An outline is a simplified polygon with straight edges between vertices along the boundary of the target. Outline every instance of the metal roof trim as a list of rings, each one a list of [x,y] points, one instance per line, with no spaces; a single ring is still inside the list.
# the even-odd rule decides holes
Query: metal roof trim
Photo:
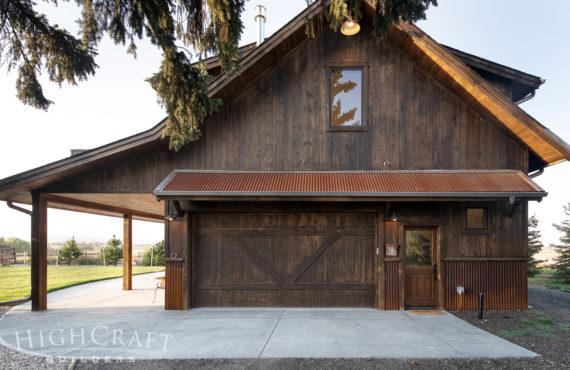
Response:
[[[204,191],[155,191],[154,194],[158,197],[171,197],[182,196],[195,197],[216,196],[239,197],[261,196],[270,197],[372,197],[444,197],[467,198],[508,198],[512,196],[520,198],[536,198],[545,196],[549,193],[543,191],[535,192],[264,192],[214,191],[210,192]]]

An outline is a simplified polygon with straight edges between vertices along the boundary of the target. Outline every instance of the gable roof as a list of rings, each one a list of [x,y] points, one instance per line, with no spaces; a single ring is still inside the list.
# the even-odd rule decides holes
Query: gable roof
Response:
[[[507,98],[487,81],[462,62],[449,50],[437,43],[416,26],[404,23],[390,27],[388,38],[402,50],[416,60],[417,64],[483,114],[500,123],[530,148],[547,166],[570,159],[570,146],[547,129]],[[96,165],[100,166],[117,157],[130,156],[166,144],[160,138],[166,119],[149,130],[129,137],[23,173],[0,180],[0,199],[29,202],[29,192],[51,183],[87,170]],[[306,9],[257,47],[253,49],[249,44],[244,50],[240,71],[230,76],[222,74],[210,80],[209,90],[210,96],[223,98],[234,95],[256,76],[268,70],[285,56],[308,40],[305,34],[305,19],[316,17],[322,10],[319,0]],[[365,0],[365,15],[371,19],[375,8]],[[210,58],[211,65],[215,64],[215,58]]]
[[[388,38],[403,51],[414,58],[418,65],[432,75],[441,83],[461,97],[482,114],[500,123],[534,152],[548,166],[570,159],[570,146],[525,112],[480,75],[461,61],[449,50],[435,41],[415,25],[402,22],[389,28]],[[254,49],[241,59],[241,72],[230,76],[223,74],[212,80],[208,89],[212,96],[223,97],[236,91],[247,84],[253,77],[270,68],[272,64],[307,39],[304,30],[306,19],[315,17],[321,10],[320,2],[317,1],[302,12],[258,47]],[[521,79],[526,79],[531,86],[541,82],[538,77],[522,73],[515,73],[515,70],[495,64],[495,70],[510,74]],[[365,0],[366,13],[371,20],[374,10],[374,6]],[[471,63],[479,62],[483,59],[471,58]],[[462,56],[466,59],[469,54],[463,52]]]

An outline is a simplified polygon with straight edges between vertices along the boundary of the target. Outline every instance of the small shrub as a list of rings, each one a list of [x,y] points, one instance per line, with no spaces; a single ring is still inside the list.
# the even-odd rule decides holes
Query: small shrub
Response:
[[[165,266],[164,258],[165,250],[164,240],[155,244],[153,247],[146,250],[143,255],[141,261],[141,266],[150,266],[151,256],[151,249],[152,249],[152,254],[153,266]]]

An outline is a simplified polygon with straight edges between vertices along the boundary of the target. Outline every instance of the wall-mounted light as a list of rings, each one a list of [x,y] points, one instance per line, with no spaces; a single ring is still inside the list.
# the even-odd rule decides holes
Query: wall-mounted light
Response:
[[[172,209],[168,212],[170,213],[165,217],[165,220],[170,221],[171,221],[175,220],[176,217],[173,210]]]
[[[343,24],[341,28],[341,33],[347,36],[351,36],[357,34],[360,30],[360,26],[357,21],[353,20],[351,15],[349,14],[348,18]]]
[[[172,221],[183,217],[184,216],[184,212],[181,207],[179,202],[175,200],[176,201],[172,201],[174,208],[170,207],[169,208],[169,212],[168,214],[165,218],[165,220]]]
[[[398,221],[399,219],[399,218],[396,214],[394,210],[393,210],[390,215],[389,219],[392,221]]]

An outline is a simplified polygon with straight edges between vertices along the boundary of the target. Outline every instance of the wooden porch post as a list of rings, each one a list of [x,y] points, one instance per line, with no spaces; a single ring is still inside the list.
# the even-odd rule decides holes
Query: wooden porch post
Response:
[[[47,201],[38,193],[32,193],[32,206],[31,229],[31,297],[32,311],[42,311],[47,309]]]
[[[132,290],[132,214],[125,214],[123,221],[123,290]]]

